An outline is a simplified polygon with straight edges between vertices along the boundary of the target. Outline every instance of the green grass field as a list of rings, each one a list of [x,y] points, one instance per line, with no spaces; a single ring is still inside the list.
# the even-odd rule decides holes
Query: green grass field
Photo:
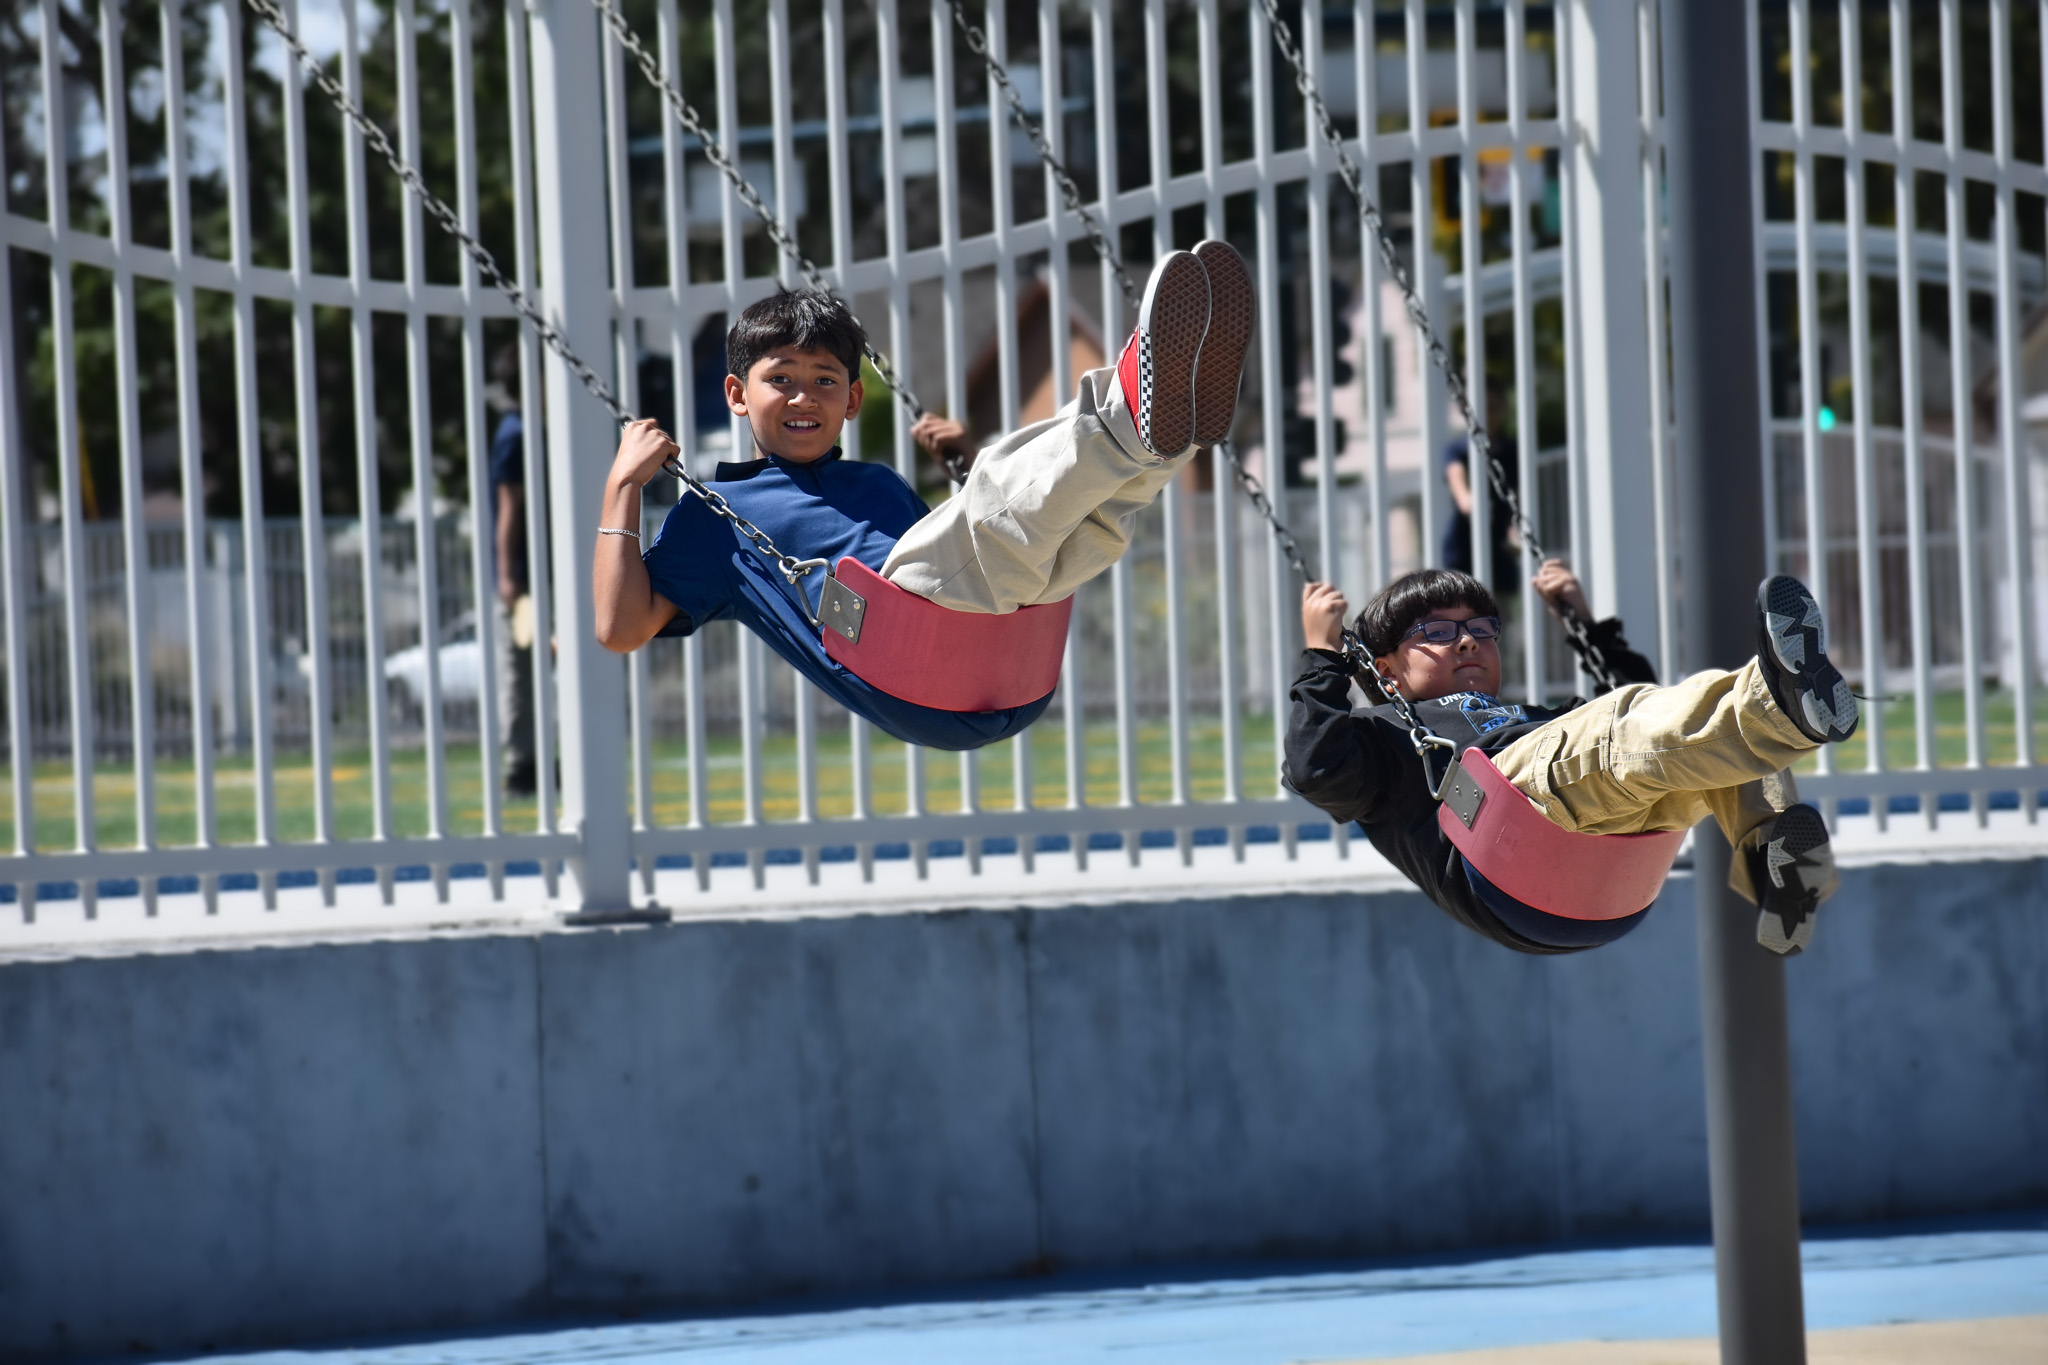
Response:
[[[336,833],[340,839],[367,839],[374,833],[369,753],[358,748],[338,756],[333,773]],[[62,762],[36,765],[36,847],[44,852],[75,847],[72,773]],[[277,838],[287,843],[314,837],[313,770],[305,754],[286,755],[273,769]],[[251,761],[245,756],[224,758],[216,766],[217,837],[225,843],[255,839],[256,786]],[[126,848],[135,842],[135,782],[132,768],[103,764],[93,779],[98,846]],[[391,753],[392,836],[415,837],[429,833],[425,752],[416,748]],[[710,823],[737,823],[744,815],[744,771],[738,738],[720,735],[707,742],[706,783]],[[691,816],[687,746],[679,741],[655,744],[651,756],[652,824],[681,825]],[[194,776],[189,762],[164,762],[155,775],[159,843],[173,846],[195,841]],[[771,821],[796,818],[800,772],[794,736],[778,733],[765,738],[761,758],[763,809]],[[482,832],[482,768],[476,745],[448,748],[448,834]],[[834,728],[820,734],[817,758],[818,811],[826,819],[853,813],[853,776],[848,732]],[[1055,806],[1066,802],[1065,726],[1054,716],[1031,729],[1035,803]],[[1218,800],[1225,790],[1221,723],[1206,717],[1193,723],[1189,737],[1189,783],[1195,800]],[[907,810],[906,745],[878,737],[871,745],[871,809],[884,816]],[[1172,798],[1170,736],[1164,722],[1138,728],[1138,797],[1144,803]],[[1085,731],[1085,787],[1090,803],[1114,803],[1119,796],[1115,727],[1099,721]],[[1270,719],[1247,716],[1239,739],[1244,792],[1254,798],[1272,795],[1274,764]],[[977,782],[981,809],[1012,809],[1017,743],[1011,740],[980,751]],[[1961,766],[1968,755],[1963,697],[1955,692],[1936,698],[1935,731],[1939,766]],[[957,754],[925,753],[925,810],[959,810],[963,766]],[[1985,697],[1988,762],[2011,763],[2016,752],[2013,697],[1998,692]],[[1914,704],[1907,700],[1884,705],[1886,750],[1890,766],[1911,767],[1915,759]],[[531,799],[506,803],[502,828],[515,831],[535,829],[537,814]],[[1853,772],[1866,762],[1867,730],[1837,749],[1837,769]],[[0,839],[13,839],[12,774],[0,771]],[[2035,753],[2048,752],[2048,707],[2040,707],[2035,720]]]
[[[338,756],[332,773],[336,834],[340,839],[368,839],[374,832],[369,752],[357,748]],[[283,843],[314,838],[314,776],[309,758],[293,753],[273,766],[276,836]],[[35,777],[36,847],[46,852],[75,847],[72,775],[68,764],[38,763]],[[102,764],[93,778],[98,846],[119,849],[135,843],[135,779],[132,767]],[[225,757],[216,764],[216,831],[222,843],[255,839],[256,783],[249,758]],[[394,750],[390,757],[393,836],[423,836],[429,832],[428,775],[422,749]],[[710,823],[736,823],[744,817],[744,761],[737,736],[717,736],[707,741],[706,782]],[[679,741],[654,744],[651,756],[652,824],[681,825],[691,817],[688,746]],[[193,773],[190,762],[163,762],[155,770],[158,841],[166,846],[193,842],[196,833]],[[767,819],[785,820],[797,817],[800,777],[796,742],[791,734],[765,736],[761,752],[762,805]],[[476,745],[456,745],[447,749],[448,834],[474,834],[482,831],[482,773]],[[816,782],[819,814],[828,819],[853,812],[851,745],[845,729],[827,729],[818,737]],[[1034,801],[1042,805],[1064,805],[1067,793],[1064,724],[1048,718],[1031,729]],[[876,736],[870,741],[870,808],[880,815],[901,814],[907,809],[907,745]],[[1139,800],[1158,803],[1172,798],[1171,736],[1164,723],[1141,726],[1137,737]],[[1219,799],[1225,792],[1221,725],[1212,720],[1194,725],[1189,737],[1189,782],[1196,800]],[[1119,798],[1116,730],[1112,722],[1087,726],[1084,761],[1087,800],[1110,804]],[[1017,741],[1007,741],[979,751],[976,780],[982,809],[1013,809]],[[1272,794],[1274,766],[1270,722],[1250,716],[1240,733],[1244,791],[1254,797]],[[962,765],[958,754],[924,753],[926,811],[960,810]],[[504,804],[501,827],[513,831],[536,829],[536,804],[528,799]],[[0,839],[13,840],[12,773],[0,777]]]

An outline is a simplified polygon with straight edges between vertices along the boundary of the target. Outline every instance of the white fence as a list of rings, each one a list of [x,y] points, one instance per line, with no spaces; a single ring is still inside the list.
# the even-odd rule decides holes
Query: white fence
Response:
[[[13,855],[0,865],[26,916],[57,887],[217,890],[221,876],[336,882],[427,867],[443,897],[451,874],[568,862],[572,904],[613,909],[651,892],[656,865],[800,860],[1007,856],[1201,842],[1336,832],[1277,785],[1297,586],[1218,459],[1166,491],[1129,559],[1081,594],[1059,699],[1032,733],[980,753],[941,759],[876,738],[724,623],[617,662],[590,637],[587,572],[612,429],[565,372],[522,338],[519,391],[540,397],[524,455],[537,622],[538,800],[502,794],[502,643],[491,561],[488,372],[513,335],[508,308],[445,244],[237,3],[38,1],[14,14],[1,61],[8,250],[0,504]],[[2036,756],[2042,466],[2022,423],[2043,257],[2040,106],[2040,45],[1979,41],[2036,12],[2007,5],[1921,7],[1757,10],[1759,210],[1773,553],[1828,600],[1845,659],[1874,693],[1866,743],[1809,782],[1834,811],[2034,802],[2048,779]],[[1307,55],[1380,194],[1434,317],[1465,337],[1469,385],[1524,447],[1523,500],[1668,676],[1678,658],[1664,310],[1654,4],[1410,4],[1302,10]],[[973,10],[1133,266],[1204,235],[1228,235],[1254,263],[1264,303],[1237,436],[1303,537],[1312,562],[1359,600],[1396,571],[1435,559],[1450,507],[1439,454],[1454,432],[1440,380],[1418,354],[1253,3],[1101,0]],[[1122,337],[1123,301],[941,5],[644,0],[625,11],[926,401],[992,434],[1042,410]],[[723,320],[779,283],[768,241],[580,1],[300,0],[291,21],[588,356],[608,357],[627,406],[663,414],[703,466],[748,439],[715,402]],[[1517,695],[1571,692],[1569,662],[1523,589],[1510,642]],[[898,409],[877,400],[847,451],[921,477]],[[391,656],[468,630],[479,683],[449,687],[454,645]],[[1954,460],[1951,416],[1966,393],[1979,458]],[[1940,98],[1915,87],[1912,53],[1939,50]],[[1476,571],[1510,580],[1479,533]]]

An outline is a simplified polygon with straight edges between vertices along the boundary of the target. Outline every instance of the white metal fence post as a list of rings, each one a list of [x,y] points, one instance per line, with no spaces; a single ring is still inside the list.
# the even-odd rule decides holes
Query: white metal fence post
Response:
[[[1574,0],[1570,8],[1573,52],[1568,92],[1567,183],[1576,199],[1575,231],[1564,247],[1573,253],[1580,298],[1577,365],[1588,516],[1583,539],[1591,562],[1578,566],[1598,616],[1619,615],[1646,641],[1658,622],[1656,505],[1650,422],[1650,353],[1642,214],[1638,53],[1633,0]]]
[[[571,865],[574,908],[583,911],[621,910],[630,906],[624,667],[595,640],[590,603],[591,571],[602,498],[602,479],[616,435],[607,414],[552,352],[545,363],[544,392],[551,553],[562,772],[563,825],[581,841]],[[590,358],[612,354],[609,280],[604,224],[586,220],[606,203],[598,15],[584,0],[537,0],[530,11],[537,220],[544,305],[574,351]]]

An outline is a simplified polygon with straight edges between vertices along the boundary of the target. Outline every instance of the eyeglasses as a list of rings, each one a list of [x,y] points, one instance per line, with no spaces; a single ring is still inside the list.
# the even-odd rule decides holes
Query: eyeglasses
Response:
[[[1420,622],[1408,630],[1402,638],[1404,642],[1419,635],[1428,643],[1439,645],[1455,644],[1461,633],[1468,633],[1476,640],[1491,640],[1500,637],[1502,622],[1498,615],[1475,616],[1463,621],[1432,619]]]

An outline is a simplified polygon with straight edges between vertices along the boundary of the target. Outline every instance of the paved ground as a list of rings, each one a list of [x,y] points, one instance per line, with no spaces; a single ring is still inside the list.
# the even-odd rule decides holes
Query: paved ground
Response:
[[[615,1365],[1026,1365],[1113,1360],[1138,1365],[1250,1365],[1431,1359],[1443,1365],[1710,1365],[1715,1316],[1711,1255],[1702,1245],[1542,1252],[1516,1257],[1141,1283],[1057,1279],[1025,1289],[1009,1284],[919,1303],[803,1306],[772,1314],[589,1326],[430,1342],[214,1357],[257,1365],[572,1365],[600,1361]],[[1990,1365],[2048,1360],[2048,1212],[1975,1229],[1814,1239],[1805,1248],[1807,1318],[1814,1335],[1813,1365],[1919,1365],[1964,1360]]]
[[[1813,1332],[1808,1339],[1808,1365],[2037,1365],[2048,1360],[2048,1315],[1945,1323],[1914,1323]],[[1719,1365],[1718,1345],[1711,1337],[1679,1340],[1634,1342],[1579,1341],[1549,1345],[1410,1357],[1406,1361],[1381,1358],[1372,1365],[1542,1365]]]

